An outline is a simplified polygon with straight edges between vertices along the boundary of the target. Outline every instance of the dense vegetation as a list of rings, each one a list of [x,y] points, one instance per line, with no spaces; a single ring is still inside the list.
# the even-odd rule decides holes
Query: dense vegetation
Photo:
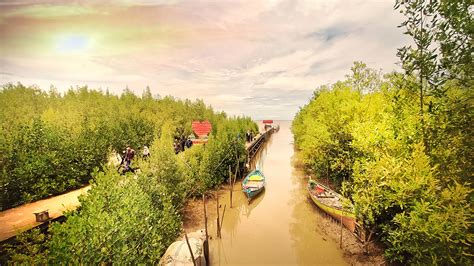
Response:
[[[400,1],[395,5],[408,19],[402,25],[418,47],[405,46],[398,51],[406,73],[392,73],[384,75],[360,62],[355,63],[347,79],[328,86],[323,86],[316,90],[309,104],[300,109],[294,120],[292,128],[305,165],[318,177],[330,179],[353,203],[356,215],[369,234],[377,235],[387,246],[385,254],[389,261],[418,264],[463,264],[472,265],[473,258],[472,247],[473,242],[472,213],[473,192],[472,181],[474,151],[473,124],[473,73],[472,48],[473,20],[469,10],[469,1]]]
[[[247,127],[256,128],[248,119],[229,119],[222,113],[217,113],[200,101],[193,102],[176,100],[170,97],[155,100],[148,89],[142,97],[138,97],[129,90],[118,96],[85,88],[71,89],[62,96],[52,88],[48,94],[38,88],[7,84],[0,90],[0,104],[2,108],[0,115],[1,130],[0,135],[0,164],[1,168],[0,185],[1,193],[0,210],[8,208],[76,188],[88,183],[95,168],[101,168],[106,162],[112,151],[121,152],[128,143],[139,152],[143,145],[151,145],[154,139],[159,136],[164,125],[172,129],[173,137],[188,136],[191,132],[191,121],[208,119],[214,126],[214,136],[222,138],[232,133],[234,137],[239,131],[245,131]],[[219,136],[218,131],[224,131]]]
[[[175,240],[181,229],[180,211],[187,197],[201,194],[223,182],[228,176],[228,166],[236,167],[238,159],[242,164],[246,159],[244,134],[249,129],[257,132],[258,126],[248,118],[229,118],[223,113],[217,113],[200,101],[193,102],[177,100],[170,97],[152,97],[148,89],[141,98],[127,90],[119,96],[85,88],[71,89],[62,96],[53,90],[47,93],[35,88],[7,84],[0,93],[2,136],[1,168],[2,209],[45,197],[84,185],[90,182],[93,186],[87,196],[81,197],[81,208],[66,215],[66,222],[52,226],[47,237],[34,230],[18,238],[21,244],[9,249],[9,254],[14,261],[28,263],[53,263],[91,264],[116,262],[125,264],[157,261],[170,243]],[[115,166],[107,166],[108,158],[113,151],[121,151],[128,144],[138,150],[145,144],[150,146],[151,155],[148,159],[137,156],[133,165],[141,170],[136,174],[119,175]],[[173,148],[174,139],[191,134],[191,121],[205,119],[210,120],[214,128],[206,145],[196,145],[176,155]]]

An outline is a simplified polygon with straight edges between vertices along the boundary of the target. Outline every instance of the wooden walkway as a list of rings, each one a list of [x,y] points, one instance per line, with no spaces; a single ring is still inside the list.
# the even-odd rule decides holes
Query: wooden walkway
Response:
[[[60,217],[67,210],[72,210],[76,208],[80,205],[78,198],[78,196],[87,192],[91,186],[87,186],[80,189],[57,196],[23,205],[0,212],[0,242],[11,238],[15,236],[19,233],[28,230],[37,226],[45,222],[36,222],[35,212],[46,210],[49,210],[49,218],[54,219]],[[246,143],[249,159],[253,159],[253,158],[263,144],[273,132],[273,128],[265,133],[257,135],[255,140],[249,143]]]
[[[269,138],[274,132],[274,129],[272,128],[262,134],[259,134],[255,140],[250,143],[246,146],[248,154],[248,159],[249,161],[253,160],[256,155],[259,151],[263,145]]]
[[[19,233],[25,231],[42,224],[42,222],[36,222],[35,212],[48,209],[50,218],[53,219],[62,216],[65,211],[77,208],[80,204],[78,198],[78,196],[87,192],[91,186],[87,186],[80,189],[57,196],[27,204],[0,212],[0,241],[3,241],[15,236]]]

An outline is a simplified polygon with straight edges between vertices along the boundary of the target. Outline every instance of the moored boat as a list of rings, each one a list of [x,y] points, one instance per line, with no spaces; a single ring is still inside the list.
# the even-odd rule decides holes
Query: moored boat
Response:
[[[242,187],[243,191],[246,195],[249,201],[265,189],[265,177],[262,172],[258,169],[256,169],[248,174],[245,178],[242,183]]]
[[[164,266],[174,266],[178,265],[183,266],[187,265],[190,266],[196,265],[200,266],[204,266],[208,265],[206,258],[206,248],[208,244],[206,239],[206,235],[204,230],[199,230],[188,235],[189,246],[184,238],[174,242],[168,248],[165,253],[159,261],[159,265]],[[190,248],[193,251],[191,256]],[[194,256],[194,261],[192,259]]]
[[[307,189],[308,187],[309,194],[313,202],[322,210],[338,221],[341,221],[342,216],[342,222],[346,228],[348,228],[354,234],[356,230],[356,217],[351,206],[343,208],[342,203],[343,197],[339,194],[329,188],[318,182],[310,179]]]

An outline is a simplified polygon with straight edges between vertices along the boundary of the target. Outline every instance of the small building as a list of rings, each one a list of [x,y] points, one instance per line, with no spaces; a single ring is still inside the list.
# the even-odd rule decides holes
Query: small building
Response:
[[[192,129],[194,133],[195,138],[191,138],[193,144],[200,144],[207,143],[209,134],[212,130],[212,124],[207,120],[203,121],[193,121],[192,124]]]
[[[267,131],[267,130],[272,128],[273,120],[264,120],[262,121],[264,125],[264,130]]]

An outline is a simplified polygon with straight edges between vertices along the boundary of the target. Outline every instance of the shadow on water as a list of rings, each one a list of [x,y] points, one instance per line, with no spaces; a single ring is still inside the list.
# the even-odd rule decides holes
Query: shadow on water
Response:
[[[237,182],[233,189],[233,208],[230,209],[229,192],[222,193],[219,200],[222,212],[223,205],[227,206],[222,228],[222,238],[218,239],[214,237],[210,242],[211,265],[245,264],[249,265],[278,264],[293,265],[297,264],[312,265],[345,265],[342,251],[338,249],[338,244],[326,238],[317,228],[318,219],[322,219],[321,215],[315,211],[310,201],[307,200],[303,171],[293,165],[294,158],[293,139],[290,129],[291,121],[280,122],[281,130],[273,135],[255,159],[255,165],[259,165],[266,177],[266,189],[257,197],[248,204],[246,197],[241,190],[241,181]],[[209,231],[215,236],[215,220],[209,223]]]

